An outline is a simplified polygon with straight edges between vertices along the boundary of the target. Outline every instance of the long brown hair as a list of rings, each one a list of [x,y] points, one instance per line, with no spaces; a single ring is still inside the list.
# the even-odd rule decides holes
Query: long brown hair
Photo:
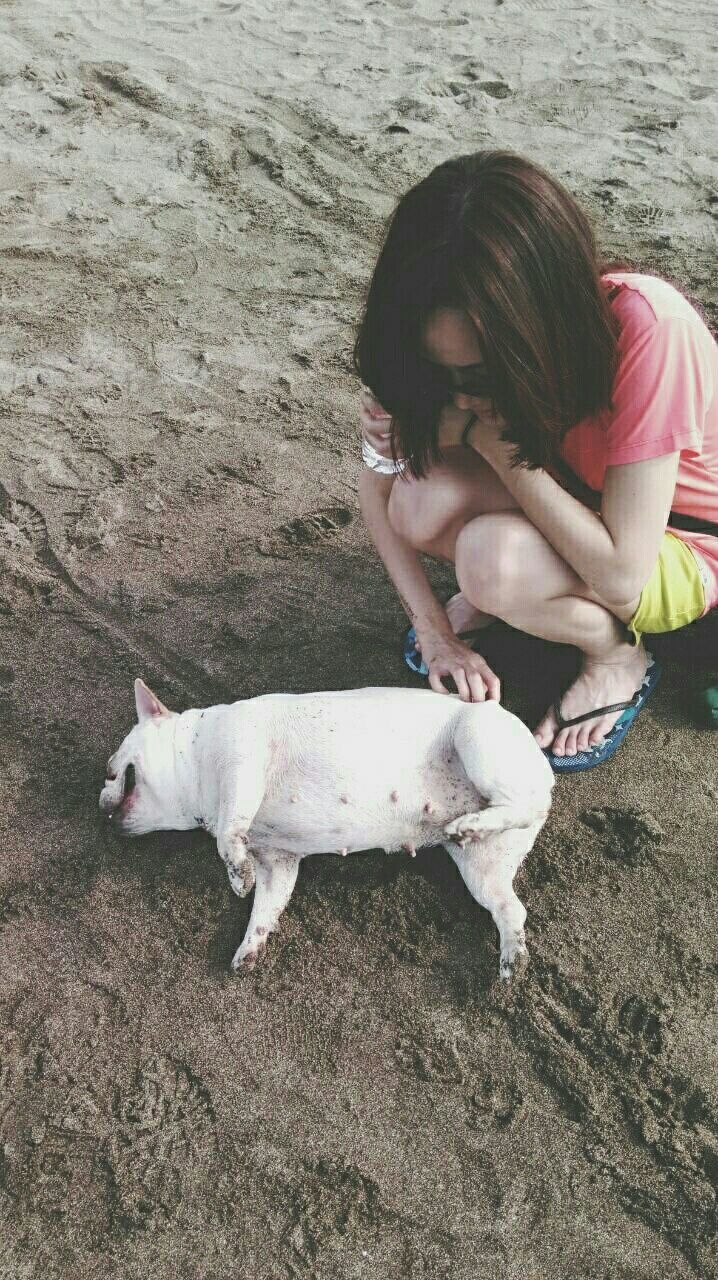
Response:
[[[428,359],[422,346],[428,316],[439,307],[461,308],[480,319],[483,357],[492,391],[493,410],[507,422],[505,437],[516,445],[514,461],[534,467],[549,464],[566,432],[583,418],[608,407],[617,364],[617,326],[600,279],[604,265],[599,260],[592,226],[572,196],[544,168],[507,151],[483,151],[445,161],[403,196],[391,218],[370,285],[354,351],[355,371],[392,416],[393,453],[406,458],[412,473],[420,478],[440,456],[437,442],[439,414],[453,397],[448,372]]]

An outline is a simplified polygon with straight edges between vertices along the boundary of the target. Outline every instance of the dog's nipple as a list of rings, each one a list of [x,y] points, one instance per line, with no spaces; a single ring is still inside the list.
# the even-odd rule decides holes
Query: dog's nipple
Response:
[[[340,797],[340,802],[343,804],[347,804],[349,803],[349,799],[347,795],[343,793]]]
[[[431,816],[434,812],[434,807],[432,801],[428,800],[423,807],[423,811],[427,816]]]
[[[290,803],[295,805],[298,801],[298,797],[296,795],[292,795],[291,797],[290,795]]]
[[[340,852],[342,857],[346,857],[348,854],[348,847],[343,847]]]
[[[415,845],[411,842],[407,841],[402,844],[402,848],[412,857],[416,857],[416,849]]]
[[[393,803],[397,803],[399,799],[399,795],[396,789],[390,793],[390,798]]]

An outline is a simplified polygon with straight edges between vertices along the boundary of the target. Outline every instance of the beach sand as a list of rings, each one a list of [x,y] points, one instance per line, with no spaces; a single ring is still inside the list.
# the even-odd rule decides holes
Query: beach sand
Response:
[[[398,654],[404,618],[359,519],[357,385],[350,368],[354,328],[387,215],[399,195],[445,157],[485,147],[513,148],[545,164],[586,206],[608,254],[630,254],[689,292],[716,326],[715,163],[704,150],[716,125],[716,44],[710,7],[655,0],[567,5],[517,0],[446,5],[428,0],[48,3],[37,6],[1,0],[0,371],[1,891],[0,1274],[5,1278],[248,1280],[498,1280],[684,1280],[715,1275],[715,1179],[718,1169],[715,881],[718,736],[698,727],[691,701],[718,661],[691,636],[661,647],[668,665],[662,685],[611,764],[557,785],[553,813],[516,885],[527,907],[531,970],[510,992],[497,986],[497,934],[444,851],[309,858],[261,969],[239,981],[228,970],[250,909],[232,895],[213,843],[203,832],[118,841],[96,809],[106,760],[133,723],[132,679],[140,674],[173,709],[272,692],[411,683]],[[504,680],[506,705],[535,721],[568,673],[571,656],[494,627],[484,650]]]

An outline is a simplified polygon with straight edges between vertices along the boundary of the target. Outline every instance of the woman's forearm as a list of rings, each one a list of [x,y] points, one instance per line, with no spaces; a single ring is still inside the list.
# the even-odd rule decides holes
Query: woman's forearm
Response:
[[[394,483],[402,483],[394,476],[386,476],[367,469],[363,471],[359,485],[359,494],[362,513],[373,542],[407,614],[417,631],[431,631],[453,634],[446,612],[434,594],[417,552],[391,526],[388,513],[389,498]]]
[[[565,490],[546,471],[512,467],[510,463],[511,451],[501,442],[485,457],[531,522],[585,583],[604,599],[609,600],[611,591],[617,587],[620,594],[621,586],[617,581],[617,548],[599,513],[590,510]]]

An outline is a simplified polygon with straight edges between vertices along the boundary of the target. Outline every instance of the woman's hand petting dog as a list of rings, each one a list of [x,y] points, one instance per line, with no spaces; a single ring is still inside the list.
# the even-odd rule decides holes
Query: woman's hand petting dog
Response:
[[[468,646],[457,635],[433,630],[417,631],[417,646],[429,671],[428,679],[431,688],[438,693],[449,693],[444,681],[447,677],[451,678],[462,701],[471,702],[482,702],[486,700],[500,701],[500,680],[483,657]]]

